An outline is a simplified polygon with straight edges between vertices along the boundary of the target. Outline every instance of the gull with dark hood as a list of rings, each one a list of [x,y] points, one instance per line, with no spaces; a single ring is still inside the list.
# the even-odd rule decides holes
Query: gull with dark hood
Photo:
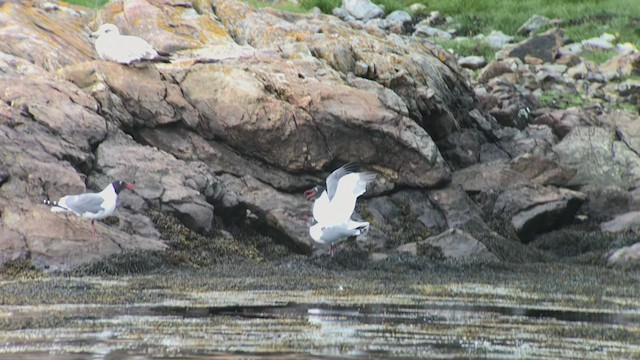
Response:
[[[91,219],[92,233],[96,232],[94,223],[95,219],[101,219],[109,216],[115,211],[118,195],[122,190],[127,189],[132,190],[135,185],[121,180],[117,180],[108,185],[100,193],[87,193],[75,195],[68,195],[61,197],[58,201],[44,200],[44,204],[51,206],[51,212],[70,212],[83,218]]]

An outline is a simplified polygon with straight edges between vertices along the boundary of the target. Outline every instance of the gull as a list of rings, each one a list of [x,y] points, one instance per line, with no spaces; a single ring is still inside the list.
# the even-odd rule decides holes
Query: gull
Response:
[[[134,62],[145,61],[149,61],[170,62],[167,53],[161,53],[156,50],[144,39],[134,36],[121,35],[117,27],[113,24],[106,23],[100,26],[97,31],[91,33],[90,37],[96,37],[95,46],[96,51],[101,59],[116,62],[123,64],[130,64]]]
[[[51,206],[51,212],[70,212],[80,217],[84,218],[91,219],[92,233],[94,236],[96,232],[95,223],[95,219],[101,219],[109,216],[114,212],[116,205],[118,195],[122,190],[127,189],[132,190],[135,186],[122,180],[117,180],[108,185],[100,193],[87,193],[75,195],[68,195],[61,197],[58,201],[54,201],[47,199],[44,200],[44,204]]]
[[[310,227],[309,231],[313,240],[319,243],[330,245],[330,253],[333,257],[335,245],[351,237],[360,235],[367,231],[370,226],[369,222],[352,221],[351,217],[355,209],[356,201],[359,196],[365,193],[367,185],[375,179],[377,174],[372,172],[360,171],[354,163],[348,163],[331,173],[326,180],[326,190],[321,186],[317,186],[304,192],[308,201],[314,199],[313,216],[317,223]]]

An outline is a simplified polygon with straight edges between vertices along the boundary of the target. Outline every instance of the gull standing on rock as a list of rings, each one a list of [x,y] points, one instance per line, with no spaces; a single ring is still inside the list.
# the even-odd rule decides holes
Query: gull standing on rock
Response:
[[[113,24],[106,23],[100,26],[97,31],[91,33],[90,37],[96,37],[95,48],[100,58],[104,60],[117,62],[123,64],[130,64],[134,62],[145,61],[170,62],[167,53],[158,52],[144,39],[134,36],[121,35],[117,27]]]
[[[370,226],[369,222],[361,222],[350,220],[356,205],[356,199],[366,191],[366,186],[376,178],[377,173],[360,171],[354,163],[349,163],[332,172],[326,179],[326,190],[321,186],[317,186],[304,192],[308,200],[314,199],[313,216],[317,223],[310,227],[309,231],[313,240],[319,243],[330,245],[330,253],[333,257],[335,244],[345,240],[352,236],[358,236],[367,231]]]
[[[108,185],[99,193],[87,193],[76,195],[68,195],[61,197],[58,201],[44,200],[44,204],[51,206],[51,212],[71,212],[80,217],[91,219],[92,233],[94,236],[96,232],[95,223],[95,219],[101,219],[109,216],[115,211],[118,194],[124,189],[132,190],[135,186],[122,180],[117,180]]]

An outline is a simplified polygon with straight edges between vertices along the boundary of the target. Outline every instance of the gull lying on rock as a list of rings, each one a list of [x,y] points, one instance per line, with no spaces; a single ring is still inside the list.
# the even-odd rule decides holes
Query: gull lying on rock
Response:
[[[99,193],[87,193],[76,195],[68,195],[61,197],[58,201],[44,200],[44,204],[51,206],[51,212],[71,212],[83,218],[91,219],[92,235],[96,233],[94,219],[101,219],[110,216],[115,210],[118,194],[124,189],[132,190],[134,188],[133,184],[121,180],[117,180],[108,185]]]
[[[144,39],[134,36],[121,35],[117,27],[113,24],[107,24],[100,25],[100,27],[96,32],[91,33],[91,37],[96,37],[95,46],[96,51],[101,59],[126,64],[142,61],[170,62],[167,53],[158,52]]]
[[[309,231],[313,240],[319,243],[330,245],[330,253],[333,257],[335,245],[351,237],[361,235],[369,229],[369,222],[358,222],[350,219],[356,204],[356,199],[366,191],[366,186],[374,180],[377,174],[370,172],[361,172],[356,165],[349,163],[332,172],[326,179],[326,190],[321,186],[317,186],[304,192],[308,200],[314,199],[313,216],[317,223],[310,227]]]

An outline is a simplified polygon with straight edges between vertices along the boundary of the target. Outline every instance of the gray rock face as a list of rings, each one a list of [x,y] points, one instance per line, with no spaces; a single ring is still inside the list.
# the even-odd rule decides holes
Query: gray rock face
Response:
[[[418,247],[422,245],[426,244],[439,248],[446,259],[463,262],[486,261],[498,261],[497,256],[489,251],[485,245],[465,232],[455,229],[451,229],[440,234],[421,241],[407,244],[401,246],[396,250],[408,252],[418,256]]]
[[[598,127],[577,127],[572,130],[562,141],[554,146],[553,150],[557,154],[559,163],[567,167],[576,169],[576,176],[568,183],[573,186],[595,185],[602,186],[617,186],[627,189],[637,187],[640,177],[640,160],[636,152],[623,141],[617,140],[616,132],[615,130]]]
[[[399,22],[403,24],[408,23],[412,21],[412,17],[411,16],[408,12],[401,10],[395,10],[387,15],[385,18],[386,20],[394,22]]]
[[[600,224],[601,231],[610,232],[622,232],[630,230],[636,232],[640,229],[640,211],[635,211],[626,213],[617,216],[611,220]]]
[[[375,18],[384,17],[384,11],[378,6],[374,4],[369,0],[342,0],[342,7],[350,13],[354,17],[359,20],[364,20],[364,21]]]
[[[584,194],[566,189],[551,187],[546,187],[526,185],[516,185],[507,189],[497,197],[493,210],[493,215],[509,219],[519,237],[525,241],[530,240],[538,233],[554,229],[571,222],[576,213],[586,198]]]

